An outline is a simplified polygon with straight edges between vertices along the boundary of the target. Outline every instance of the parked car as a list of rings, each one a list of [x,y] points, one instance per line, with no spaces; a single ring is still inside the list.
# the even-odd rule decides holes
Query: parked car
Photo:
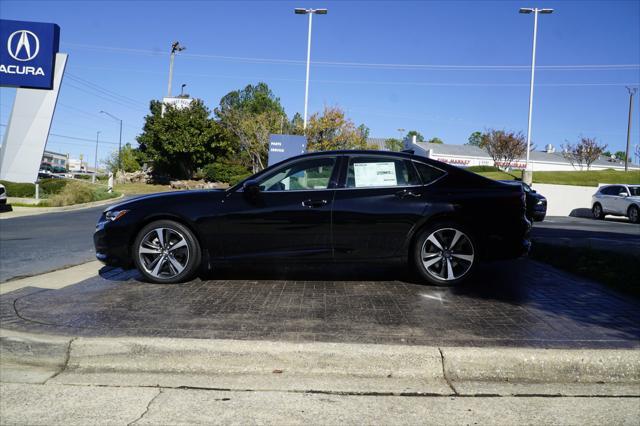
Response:
[[[530,224],[525,215],[525,197],[521,186],[507,185],[440,162],[410,154],[373,151],[334,151],[305,154],[278,163],[226,190],[181,191],[143,196],[108,208],[99,219],[94,237],[97,258],[107,264],[126,267],[134,264],[147,280],[158,283],[173,283],[188,280],[202,269],[226,263],[254,263],[365,262],[401,261],[410,263],[425,281],[438,285],[455,285],[468,278],[480,260],[512,258],[528,252]]]
[[[0,205],[6,205],[7,201],[7,197],[6,190],[5,186],[2,184],[0,184]]]
[[[604,219],[605,215],[627,216],[631,223],[640,223],[640,185],[602,185],[592,197],[592,212],[595,219]]]
[[[546,216],[547,208],[547,199],[527,184],[521,181],[515,180],[500,180],[504,183],[521,186],[526,196],[526,209],[527,217],[532,221],[543,221]]]

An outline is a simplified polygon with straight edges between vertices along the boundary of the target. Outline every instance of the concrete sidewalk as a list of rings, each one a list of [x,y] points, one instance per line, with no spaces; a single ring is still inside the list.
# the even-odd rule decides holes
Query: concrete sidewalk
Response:
[[[640,350],[555,350],[516,348],[463,348],[327,343],[303,343],[221,340],[157,338],[72,338],[31,334],[0,330],[0,380],[6,382],[112,386],[158,386],[168,388],[192,388],[264,391],[320,392],[361,395],[446,395],[467,396],[490,395],[640,396]]]
[[[164,425],[235,424],[294,425],[337,424],[360,425],[366,424],[441,425],[580,425],[636,425],[640,414],[640,405],[636,398],[550,397],[445,397],[433,396],[409,397],[386,395],[344,395],[286,392],[242,392],[221,390],[86,386],[9,384],[0,384],[0,409],[3,425],[38,425]]]

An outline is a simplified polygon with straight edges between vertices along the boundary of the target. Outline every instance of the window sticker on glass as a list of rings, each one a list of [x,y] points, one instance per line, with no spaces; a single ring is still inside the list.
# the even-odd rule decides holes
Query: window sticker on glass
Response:
[[[396,186],[397,184],[396,171],[396,166],[395,162],[391,161],[389,162],[357,163],[353,164],[354,168],[355,187],[373,187]]]

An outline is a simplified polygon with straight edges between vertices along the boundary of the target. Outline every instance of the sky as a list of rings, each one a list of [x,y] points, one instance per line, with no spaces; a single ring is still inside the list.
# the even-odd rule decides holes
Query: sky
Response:
[[[427,138],[438,137],[446,143],[464,144],[472,132],[493,128],[527,132],[533,17],[517,13],[520,7],[555,8],[554,14],[539,17],[532,141],[540,150],[549,143],[557,147],[583,137],[595,137],[613,152],[625,149],[629,98],[625,85],[640,85],[640,1],[278,1],[234,2],[216,1],[0,1],[0,18],[57,23],[61,28],[60,51],[70,55],[46,149],[83,157],[93,166],[96,132],[101,131],[99,161],[117,148],[119,123],[98,111],[105,110],[123,120],[123,143],[136,144],[150,100],[166,97],[170,46],[176,40],[187,48],[176,56],[172,94],[179,94],[181,84],[192,97],[201,98],[211,110],[227,92],[264,81],[280,99],[288,115],[303,111],[308,17],[292,13],[295,7],[329,8],[329,13],[313,19],[309,100],[310,114],[329,106],[340,106],[355,123],[368,125],[372,137],[399,137],[398,129],[417,130]],[[16,89],[4,88],[0,90],[0,124],[6,126]],[[640,144],[640,109],[635,96],[631,145]]]

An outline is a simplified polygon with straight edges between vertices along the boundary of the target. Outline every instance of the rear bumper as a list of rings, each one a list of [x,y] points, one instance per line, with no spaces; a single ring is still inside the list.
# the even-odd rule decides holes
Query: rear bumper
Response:
[[[487,236],[482,247],[482,258],[485,260],[499,260],[517,258],[528,254],[531,247],[530,235],[531,223],[527,218],[522,218],[516,226],[509,227],[505,226],[504,230],[508,230],[511,232],[504,232],[499,234],[495,233]]]

